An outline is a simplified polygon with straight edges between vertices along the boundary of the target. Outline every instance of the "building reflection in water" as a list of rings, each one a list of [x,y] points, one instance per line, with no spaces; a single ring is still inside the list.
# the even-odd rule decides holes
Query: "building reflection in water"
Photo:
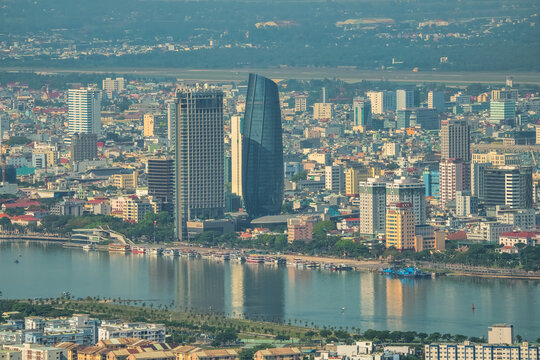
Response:
[[[387,329],[401,329],[401,327],[403,312],[404,290],[402,280],[395,278],[386,277],[386,305]]]
[[[284,288],[284,283],[285,269],[259,264],[245,264],[243,267],[244,280],[243,289],[249,289],[249,292],[244,292],[243,303],[243,315],[246,317],[271,321],[282,321],[284,316],[285,299]]]

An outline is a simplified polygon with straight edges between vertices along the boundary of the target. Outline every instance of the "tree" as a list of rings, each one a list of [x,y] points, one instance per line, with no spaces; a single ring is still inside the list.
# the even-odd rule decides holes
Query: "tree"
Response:
[[[519,335],[516,335],[516,337],[517,343],[521,343],[523,339],[521,335],[517,334]]]
[[[291,177],[291,181],[295,181],[304,180],[307,178],[307,171],[302,171],[298,173]]]
[[[324,221],[323,221],[316,223],[313,227],[313,234],[316,235],[320,235],[318,236],[324,235],[328,232],[332,230],[335,230],[336,226],[335,225],[332,221],[328,220]]]

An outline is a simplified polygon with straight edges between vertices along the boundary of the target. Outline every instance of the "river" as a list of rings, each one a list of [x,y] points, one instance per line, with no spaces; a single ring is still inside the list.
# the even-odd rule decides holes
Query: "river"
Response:
[[[487,327],[495,323],[509,323],[514,325],[515,332],[530,340],[540,337],[540,281],[528,280],[447,276],[449,277],[413,279],[394,279],[372,272],[335,272],[253,264],[225,263],[207,259],[176,258],[159,256],[111,254],[103,252],[89,252],[38,243],[26,243],[0,242],[0,290],[5,298],[40,298],[57,297],[67,290],[75,297],[95,296],[146,301],[146,305],[172,304],[179,309],[193,308],[202,311],[218,311],[228,315],[259,319],[289,321],[293,324],[328,326],[368,329],[450,333],[472,336],[487,336]]]

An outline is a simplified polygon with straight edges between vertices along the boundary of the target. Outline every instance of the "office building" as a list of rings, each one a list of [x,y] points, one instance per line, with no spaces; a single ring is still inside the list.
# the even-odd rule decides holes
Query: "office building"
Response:
[[[400,110],[404,109],[413,108],[415,107],[415,91],[411,89],[398,89],[400,90],[396,90],[396,110]]]
[[[458,216],[465,217],[477,214],[478,212],[478,198],[472,195],[470,191],[456,191],[455,200],[456,198],[456,215]]]
[[[231,192],[239,196],[242,196],[242,131],[243,127],[244,117],[240,116],[231,116],[231,132],[230,136],[231,146]]]
[[[344,175],[343,166],[335,164],[333,165],[329,165],[325,167],[325,187],[328,191],[336,193],[340,193],[340,194],[345,192],[345,179]]]
[[[441,160],[454,159],[460,159],[466,162],[470,162],[470,128],[465,120],[446,120],[441,122],[440,138],[441,142]]]
[[[355,130],[362,131],[362,132],[371,129],[372,125],[372,116],[371,103],[369,98],[360,97],[356,97],[353,101],[354,121],[353,125]]]
[[[264,77],[250,73],[246,103],[246,109],[242,134],[242,194],[248,214],[252,217],[280,213],[283,200],[284,176],[284,170],[282,136],[281,113],[278,88],[276,83]]]
[[[490,120],[497,123],[509,125],[513,126],[515,121],[516,115],[516,105],[515,101],[511,100],[492,100],[490,103]]]
[[[169,147],[174,147],[175,141],[176,130],[177,114],[177,108],[175,100],[170,100],[166,102],[167,106],[167,136]]]
[[[143,124],[144,128],[143,132],[143,136],[148,137],[153,137],[168,138],[168,119],[166,115],[160,114],[145,114],[143,120]]]
[[[470,165],[459,159],[447,159],[440,162],[439,167],[440,199],[442,204],[445,204],[456,199],[456,192],[470,189]]]
[[[128,197],[123,205],[122,218],[125,221],[132,223],[137,223],[143,220],[145,215],[152,212],[155,213],[157,212],[157,204],[153,202],[148,199],[141,199],[134,196]]]
[[[508,89],[504,88],[502,89],[495,89],[491,91],[491,95],[490,99],[496,101],[503,101],[510,100],[517,101],[518,97],[518,90],[516,89]]]
[[[396,104],[396,93],[393,91],[370,91],[365,94],[370,100],[371,104],[371,108],[372,114],[384,114],[388,111],[394,111]]]
[[[118,188],[119,189],[136,189],[138,185],[138,173],[135,169],[131,173],[115,174],[111,177],[112,181],[112,185]]]
[[[396,179],[392,182],[387,183],[386,188],[386,195],[387,193],[386,203],[388,204],[396,202],[408,202],[412,204],[412,208],[415,218],[415,225],[422,225],[426,223],[426,212],[425,189],[425,184],[413,178],[407,177],[403,177],[399,179]]]
[[[420,127],[424,130],[437,130],[440,128],[440,124],[437,111],[435,109],[421,108],[409,108],[405,109],[401,109],[396,111],[396,129],[404,129],[410,127]]]
[[[484,184],[483,201],[488,206],[504,205],[514,209],[525,209],[532,208],[533,202],[532,168],[525,166],[506,166],[497,168],[488,168],[484,170]]]
[[[443,92],[433,91],[429,91],[428,96],[428,108],[437,110],[438,114],[445,111],[445,101],[444,94]]]
[[[147,169],[148,191],[148,195],[153,197],[157,201],[161,204],[161,210],[172,212],[174,207],[174,160],[167,158],[154,158],[148,160]]]
[[[471,194],[483,200],[484,196],[484,170],[492,166],[488,163],[479,163],[473,162],[471,165]]]
[[[432,170],[426,169],[423,173],[423,181],[425,185],[425,193],[426,197],[433,197],[439,200],[440,196],[440,175],[439,170]]]
[[[360,233],[374,235],[385,232],[386,214],[386,181],[382,178],[370,178],[359,183],[360,225]]]
[[[329,103],[315,103],[313,107],[313,119],[318,120],[325,119],[329,119],[330,121],[333,117],[333,104]]]
[[[505,205],[504,206],[498,205],[496,207],[496,214],[497,222],[505,224],[509,224],[518,229],[523,230],[528,230],[536,228],[536,216],[535,209],[531,208],[527,209],[513,209]]]
[[[68,89],[68,133],[71,136],[77,133],[82,134],[93,134],[100,135],[101,127],[101,91],[90,88],[83,88],[79,89]]]
[[[74,163],[87,160],[98,160],[97,143],[97,134],[78,133],[71,136],[71,162]]]
[[[397,203],[392,203],[388,204],[386,215],[386,248],[390,248],[392,247],[400,251],[405,250],[414,250],[415,246],[415,217],[412,210],[412,204],[407,202],[399,202]]]
[[[198,218],[219,218],[223,216],[225,203],[224,194],[224,144],[223,121],[223,92],[212,90],[189,89],[180,91],[176,94],[177,118],[175,142],[175,218],[176,236],[183,241],[187,239],[186,221]]]
[[[494,166],[498,166],[517,165],[521,164],[521,158],[519,154],[513,153],[506,153],[500,154],[495,151],[491,151],[487,153],[472,153],[472,163],[483,163],[490,164]]]

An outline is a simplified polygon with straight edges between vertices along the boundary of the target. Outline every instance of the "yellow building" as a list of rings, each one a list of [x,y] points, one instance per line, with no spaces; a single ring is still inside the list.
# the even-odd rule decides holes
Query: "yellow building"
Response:
[[[134,189],[137,187],[138,181],[138,171],[134,171],[130,174],[116,174],[112,176],[113,187],[114,186],[121,189]]]
[[[142,200],[135,197],[129,197],[125,202],[123,206],[122,213],[122,219],[129,222],[136,223],[140,222],[144,217],[146,213],[152,212],[156,213],[158,208],[157,203],[146,200]]]
[[[66,360],[78,360],[78,350],[83,348],[86,346],[70,342],[62,342],[61,343],[57,343],[54,347],[66,350],[67,352]]]
[[[393,247],[399,251],[406,250],[414,250],[415,246],[415,220],[411,202],[399,202],[397,203],[392,203],[388,205],[386,217],[386,247],[388,248]]]
[[[359,192],[360,172],[359,169],[353,168],[349,168],[345,170],[346,191],[346,195],[351,196],[356,196],[360,193]]]
[[[109,351],[108,349],[102,348],[98,346],[89,346],[78,349],[77,360],[106,360],[107,358],[107,354]]]
[[[298,348],[271,348],[257,351],[254,356],[254,360],[298,360],[302,358],[302,351]]]
[[[518,165],[521,163],[520,156],[519,154],[508,153],[504,154],[499,154],[495,150],[488,153],[472,153],[472,163],[489,163],[495,166],[499,166]]]
[[[143,122],[144,126],[143,135],[146,137],[152,137],[156,136],[161,137],[166,137],[168,129],[167,128],[167,116],[160,114],[145,114],[143,118]]]
[[[192,353],[189,360],[239,360],[239,349],[216,349],[214,350],[203,350],[196,352]]]

